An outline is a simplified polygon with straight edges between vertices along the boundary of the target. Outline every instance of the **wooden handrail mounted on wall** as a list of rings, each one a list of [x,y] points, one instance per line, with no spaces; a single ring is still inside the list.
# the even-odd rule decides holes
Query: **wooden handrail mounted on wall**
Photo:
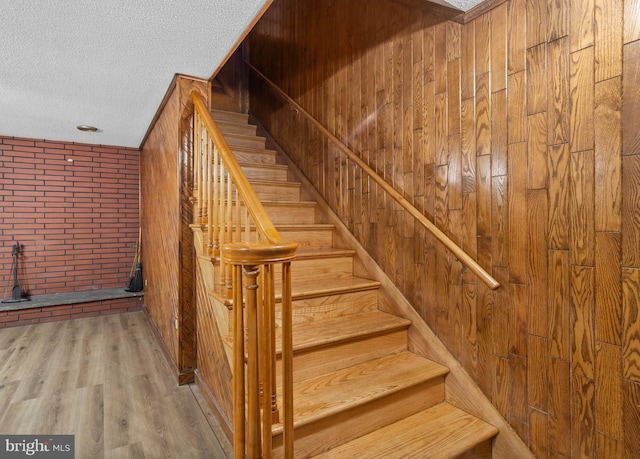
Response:
[[[291,265],[298,244],[284,241],[267,214],[219,129],[200,93],[194,90],[191,95],[194,106],[193,125],[193,164],[194,184],[192,201],[194,205],[194,225],[207,232],[203,240],[203,252],[215,262],[219,279],[217,292],[231,300],[233,307],[233,413],[234,454],[236,458],[270,458],[272,454],[272,423],[280,423],[280,410],[277,404],[276,384],[275,275],[274,265],[282,264],[282,415],[284,452],[285,457],[293,457],[293,375]]]
[[[318,130],[341,150],[352,161],[373,180],[406,211],[410,214],[438,240],[448,248],[460,262],[472,272],[486,285],[493,290],[500,287],[499,282],[488,273],[469,255],[406,199],[355,153],[310,114],[306,110],[250,63],[245,63],[281,97],[314,125]]]

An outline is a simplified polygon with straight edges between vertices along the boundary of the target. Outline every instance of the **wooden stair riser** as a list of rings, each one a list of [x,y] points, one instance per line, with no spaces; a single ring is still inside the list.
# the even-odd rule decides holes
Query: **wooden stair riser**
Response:
[[[252,182],[252,186],[258,198],[262,201],[296,201],[300,199],[300,185],[295,183],[285,182],[277,182]],[[233,187],[233,192],[235,195],[235,187]]]
[[[221,110],[217,110],[213,109],[211,112],[213,117],[216,122],[223,121],[233,123],[244,124],[248,124],[249,120],[249,115],[247,114],[236,112],[232,112]]]
[[[355,292],[339,293],[317,297],[296,299],[295,294],[293,299],[292,308],[293,321],[295,325],[327,319],[339,317],[347,317],[351,315],[378,310],[378,294],[377,289],[372,289]],[[279,327],[281,324],[281,304],[279,301],[276,305],[276,321]]]
[[[401,352],[407,350],[407,330],[400,330],[373,336],[364,337],[354,340],[342,342],[315,349],[306,349],[300,352],[294,352],[294,382],[300,381],[350,367],[389,354]],[[280,376],[282,372],[280,355],[276,362],[277,385],[281,386]]]
[[[257,136],[246,136],[238,134],[229,134],[224,136],[227,142],[227,144],[231,147],[232,151],[234,147],[245,147],[259,149],[264,149],[266,142],[266,138]]]
[[[246,123],[238,123],[220,120],[216,121],[220,130],[225,136],[231,134],[236,134],[248,136],[255,136],[257,127],[253,125]]]
[[[238,147],[234,147],[232,150],[236,159],[240,164],[245,163],[252,164],[267,164],[271,165],[276,164],[276,152],[272,150],[262,149],[254,149]]]
[[[277,227],[284,240],[297,242],[299,250],[306,249],[316,249],[331,248],[333,244],[333,227],[324,225],[312,225],[286,226]],[[253,241],[257,240],[255,229],[252,227],[249,232],[249,240]],[[245,228],[241,226],[241,231],[244,236]]]
[[[279,226],[277,229],[285,240],[290,241],[295,241],[299,244],[298,249],[306,249],[313,248],[317,249],[322,248],[329,248],[333,246],[333,228],[319,225],[316,228],[312,227],[300,228]]]
[[[302,224],[311,224],[315,223],[315,207],[314,203],[279,202],[275,201],[263,201],[262,205],[272,221],[275,225]],[[241,216],[240,225],[245,225],[244,204],[241,207]],[[234,219],[236,214],[235,199],[232,211]],[[207,224],[207,219],[205,216],[203,224]]]
[[[249,181],[256,180],[286,181],[288,176],[288,170],[286,166],[278,165],[252,164],[240,164],[241,168]]]
[[[307,458],[325,451],[331,448],[361,436],[437,404],[443,401],[445,393],[444,377],[425,382],[388,396],[354,408],[322,419],[295,429],[294,435],[295,441],[295,458]],[[282,437],[279,433],[273,436],[274,458],[283,458]]]
[[[292,304],[293,321],[295,325],[340,317],[348,317],[358,314],[376,311],[378,306],[378,293],[376,288],[357,291],[345,292],[335,292],[334,294],[315,297],[304,297],[300,298],[294,292]],[[223,306],[225,313],[224,322],[230,336],[232,329],[231,325],[233,321],[232,312],[233,308],[225,306],[217,299],[218,304]],[[211,266],[216,291],[221,291],[220,276],[220,265]],[[278,298],[275,307],[275,318],[277,327],[281,327],[281,303]],[[218,299],[219,295],[213,291],[209,294]]]

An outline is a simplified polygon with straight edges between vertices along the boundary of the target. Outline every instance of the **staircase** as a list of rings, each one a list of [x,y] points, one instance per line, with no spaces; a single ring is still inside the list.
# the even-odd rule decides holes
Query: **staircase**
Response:
[[[445,387],[448,368],[408,351],[408,331],[411,321],[378,310],[378,281],[353,275],[355,250],[334,246],[334,226],[317,221],[317,203],[301,200],[301,183],[289,181],[288,166],[276,163],[276,152],[265,148],[266,138],[256,135],[256,126],[249,124],[247,115],[213,110],[213,116],[272,220],[284,238],[299,243],[296,259],[293,263],[293,308],[295,449],[296,457],[349,458],[408,458],[491,457],[491,442],[499,430],[446,402]],[[274,457],[282,457],[281,424],[273,427]]]

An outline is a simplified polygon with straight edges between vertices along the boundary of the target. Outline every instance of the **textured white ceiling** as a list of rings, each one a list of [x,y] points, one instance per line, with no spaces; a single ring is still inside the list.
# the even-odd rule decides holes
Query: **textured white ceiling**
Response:
[[[268,0],[0,0],[0,135],[138,147],[175,73],[209,78]],[[434,0],[466,11],[481,0]],[[98,127],[99,132],[89,133],[78,131],[76,125],[86,124]]]

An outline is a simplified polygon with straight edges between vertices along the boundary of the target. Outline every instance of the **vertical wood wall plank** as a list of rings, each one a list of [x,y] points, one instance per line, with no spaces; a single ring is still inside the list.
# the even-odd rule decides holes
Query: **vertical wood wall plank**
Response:
[[[593,109],[594,103],[594,72],[593,47],[589,47],[572,53],[570,59],[570,127],[570,136],[571,152],[589,150],[594,148],[594,128],[593,121],[594,113]]]
[[[484,73],[477,76],[476,83],[476,151],[478,156],[487,155],[491,154],[491,123],[492,115],[490,90],[489,85],[490,81],[488,73]]]
[[[490,68],[490,58],[491,42],[490,38],[491,26],[491,17],[490,13],[486,13],[474,20],[475,28],[475,47],[476,51],[475,56],[475,63],[476,75],[481,75],[489,72]]]
[[[527,49],[534,47],[546,41],[547,28],[547,0],[527,0],[526,17],[527,22],[526,27],[526,45]]]
[[[510,74],[508,78],[508,96],[507,100],[508,108],[507,114],[508,136],[508,143],[511,144],[526,141],[526,100],[525,71]]]
[[[623,413],[624,433],[625,457],[640,457],[640,442],[637,441],[640,436],[640,384],[625,380],[624,383],[624,409]]]
[[[572,357],[572,373],[593,379],[595,367],[595,347],[594,324],[595,274],[593,268],[582,266],[573,266],[571,280],[571,328],[573,332],[571,337]]]
[[[603,81],[618,76],[622,74],[622,42],[623,28],[619,25],[623,23],[623,0],[595,0],[595,61],[596,65],[595,70],[595,82]]]
[[[545,111],[527,117],[527,168],[528,172],[527,181],[527,185],[528,189],[546,189],[549,185],[547,141],[547,119]]]
[[[506,89],[507,63],[507,3],[502,3],[490,12],[490,59],[491,89],[492,93]]]
[[[548,198],[546,189],[538,190],[530,190],[527,195],[528,207],[529,244],[527,277],[528,281],[527,300],[529,314],[528,323],[528,333],[547,338],[549,325],[548,314],[548,249],[547,244]]]
[[[616,345],[621,345],[622,308],[621,295],[621,268],[620,264],[621,250],[620,233],[597,232],[596,237],[596,258],[595,262],[596,288],[596,309],[595,314],[596,336],[597,340]]]
[[[567,36],[569,32],[569,20],[568,20],[570,9],[570,0],[547,0],[548,24],[548,41],[551,42],[560,38]]]
[[[626,267],[640,268],[640,217],[637,212],[640,207],[640,156],[625,156],[623,159],[623,177],[622,181],[623,197],[622,220],[622,265]]]
[[[509,44],[507,52],[507,71],[508,75],[525,70],[526,38],[526,0],[510,0],[508,7],[508,17],[507,40]]]
[[[594,186],[594,152],[590,151],[571,153],[571,198],[570,215],[572,246],[571,244],[572,263],[577,265],[594,266],[595,244]]]
[[[571,411],[571,380],[570,365],[568,361],[552,358],[551,357],[549,367],[549,449],[554,452],[567,458],[571,457]]]
[[[624,368],[624,377],[635,382],[640,382],[640,271],[636,269],[622,269],[622,292],[623,322],[623,346]]]
[[[476,53],[475,44],[475,25],[476,21],[467,24],[462,28],[461,35],[461,96],[462,100],[466,100],[475,96],[475,78],[476,74],[475,57]]]
[[[596,429],[618,439],[624,438],[624,432],[623,419],[620,415],[623,411],[623,401],[624,397],[621,347],[599,342],[597,346],[595,383],[597,388],[596,399]]]
[[[595,203],[596,231],[621,231],[622,199],[622,156],[622,123],[621,116],[622,106],[621,79],[617,77],[596,84],[594,117],[595,125],[595,169],[596,173],[595,182]]]
[[[595,420],[595,386],[593,381],[579,376],[572,376],[572,411],[576,417],[582,420],[582,422],[572,422],[571,436],[572,452],[576,457],[593,457],[595,453],[595,441],[596,437]]]
[[[528,338],[528,380],[527,384],[528,388],[528,396],[529,406],[544,413],[548,413],[549,398],[548,363],[548,340],[542,337],[538,337],[530,334]]]
[[[548,43],[547,48],[548,57],[547,66],[547,77],[548,89],[547,93],[548,131],[548,145],[554,145],[569,142],[569,45],[568,38],[566,37]]]
[[[640,93],[637,89],[640,85],[640,40],[628,44],[624,46],[623,55],[623,64],[625,71],[625,75],[622,81],[623,87],[622,124],[623,155],[633,155],[640,154],[640,115]]]
[[[571,52],[577,51],[590,46],[594,44],[594,0],[583,0],[579,1],[572,1],[569,18],[569,35],[571,39]]]
[[[526,143],[518,143],[509,146],[508,168],[509,172],[508,195],[509,223],[509,278],[512,283],[526,284],[526,278],[528,230],[526,188]]]
[[[624,0],[623,11],[624,9],[624,28],[623,39],[625,44],[640,39],[640,0]]]
[[[530,115],[545,111],[547,110],[547,75],[546,44],[542,43],[527,49],[526,54],[526,90],[527,114]]]
[[[549,458],[549,422],[547,413],[533,409],[530,413],[529,418],[529,422],[531,434],[530,439],[530,448],[535,457],[540,458]]]
[[[550,356],[560,358],[568,361],[570,357],[570,325],[569,321],[570,309],[570,274],[569,255],[568,251],[561,251],[551,250],[549,253],[549,320]]]
[[[570,201],[570,156],[568,143],[549,147],[549,240],[548,244],[550,249],[563,250],[569,249],[570,239],[570,221],[569,217]]]
[[[492,207],[491,216],[491,232],[492,236],[491,241],[492,261],[494,266],[509,267],[509,246],[503,242],[509,233],[509,211],[507,193],[507,176],[499,176],[492,179],[491,194],[491,203]]]
[[[492,170],[492,175],[495,176],[507,175],[507,169],[508,145],[507,134],[507,90],[502,90],[491,94],[491,103],[492,111],[490,133],[491,131],[491,148]]]

